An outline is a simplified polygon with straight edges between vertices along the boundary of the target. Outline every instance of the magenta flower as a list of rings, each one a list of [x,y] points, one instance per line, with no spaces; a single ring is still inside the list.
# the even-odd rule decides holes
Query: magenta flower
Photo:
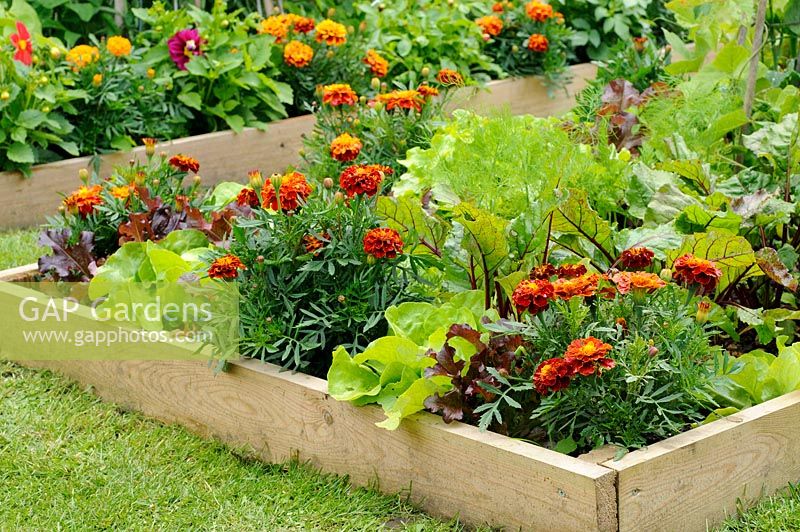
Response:
[[[193,55],[198,55],[202,54],[201,45],[203,41],[199,33],[196,29],[184,29],[177,32],[167,41],[170,56],[173,61],[180,70],[186,70],[186,65]]]

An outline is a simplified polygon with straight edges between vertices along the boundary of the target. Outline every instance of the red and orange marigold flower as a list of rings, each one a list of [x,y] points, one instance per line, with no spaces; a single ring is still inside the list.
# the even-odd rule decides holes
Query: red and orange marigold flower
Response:
[[[386,76],[388,72],[389,62],[374,50],[368,50],[363,62],[368,65],[371,73],[379,78]]]
[[[366,233],[363,239],[363,246],[365,253],[377,259],[387,258],[392,259],[403,253],[403,242],[401,236],[396,230],[389,228],[375,228]]]
[[[570,343],[564,355],[564,359],[569,363],[573,365],[575,372],[581,375],[586,376],[592,375],[596,370],[611,369],[615,366],[615,361],[606,356],[613,349],[611,345],[606,343],[594,337],[589,337],[575,340]]]
[[[285,212],[297,210],[301,203],[306,201],[312,190],[306,179],[305,175],[298,172],[292,172],[285,175],[280,178],[279,195],[276,195],[275,189],[273,183],[274,179],[270,179],[265,182],[261,192],[262,206],[276,211],[281,210]]]
[[[540,2],[534,0],[525,5],[526,15],[531,19],[537,22],[545,22],[554,16],[554,11],[551,5]]]
[[[314,55],[313,49],[309,46],[299,41],[291,41],[285,46],[283,54],[285,63],[296,68],[303,68],[309,65]]]
[[[654,252],[645,247],[634,247],[624,250],[620,256],[620,262],[625,268],[634,269],[643,269],[652,265],[654,256]]]
[[[274,36],[277,43],[281,43],[287,36],[289,31],[289,26],[284,18],[280,16],[269,16],[261,21],[258,32],[262,34],[266,34]]]
[[[436,88],[425,83],[422,84],[417,87],[417,91],[418,93],[425,98],[429,98],[434,97],[439,95],[439,90]]]
[[[295,15],[293,21],[293,27],[295,32],[307,34],[314,30],[316,23],[313,18],[299,16]]]
[[[121,186],[115,186],[110,189],[111,196],[117,199],[123,200],[127,200],[130,196],[132,192],[135,193],[135,187],[132,183],[131,185]]]
[[[376,97],[378,101],[384,103],[387,111],[391,111],[396,108],[420,111],[425,102],[423,96],[416,90],[395,90],[385,94],[380,94]]]
[[[541,395],[546,395],[553,392],[557,392],[568,387],[572,378],[575,373],[575,368],[570,362],[562,358],[551,358],[540,363],[534,372],[533,381],[535,390]]]
[[[549,302],[554,299],[554,290],[553,286],[548,280],[542,279],[534,280],[522,280],[515,288],[511,297],[512,301],[519,312],[527,311],[533,315],[545,309],[549,306]]]
[[[329,46],[340,46],[346,42],[347,30],[345,26],[329,19],[327,19],[318,23],[315,28],[316,32],[315,38],[317,42],[323,42]]]
[[[566,263],[561,265],[556,269],[556,273],[559,277],[566,278],[574,278],[582,276],[587,273],[587,269],[585,265],[581,264],[570,264]]]
[[[250,187],[245,187],[238,193],[236,201],[237,205],[242,206],[257,207],[260,205],[260,201],[258,193]]]
[[[547,52],[549,48],[549,42],[546,36],[539,34],[532,34],[529,38],[527,44],[528,49],[534,52],[541,53]]]
[[[103,200],[101,196],[102,188],[99,184],[90,187],[82,186],[64,199],[63,204],[68,211],[79,215],[84,218],[89,215],[94,211],[95,207],[104,204]]]
[[[199,170],[199,162],[195,159],[191,157],[180,154],[178,154],[170,158],[169,164],[175,168],[183,172],[190,172],[197,173]]]
[[[302,242],[306,252],[314,255],[318,255],[320,251],[325,245],[326,242],[322,240],[311,234],[303,235]],[[324,233],[320,236],[326,240],[330,240],[330,236],[328,233]]]
[[[354,165],[347,168],[340,174],[340,186],[347,194],[349,198],[359,194],[365,194],[370,197],[376,195],[380,189],[380,185],[386,175],[390,175],[394,172],[391,168],[381,165],[370,164],[372,165]]]
[[[620,294],[627,294],[631,292],[652,292],[658,289],[665,287],[666,283],[657,275],[652,273],[639,271],[633,272],[619,272],[611,276],[611,280],[616,284],[616,287]]]
[[[323,103],[325,103],[333,106],[350,105],[350,106],[355,105],[358,101],[358,96],[349,84],[331,84],[323,87]]]
[[[492,37],[499,35],[503,27],[503,22],[498,16],[490,15],[479,18],[475,21],[485,35],[494,36]]]
[[[678,282],[687,286],[697,288],[700,295],[710,294],[714,292],[722,276],[722,272],[713,261],[708,260],[697,257],[691,254],[685,254],[675,260],[673,267],[674,271],[673,275],[673,279]]]
[[[531,279],[543,279],[548,280],[555,275],[556,275],[557,271],[553,265],[549,263],[547,263],[534,267],[531,271],[529,277]]]
[[[597,292],[600,279],[598,275],[594,274],[585,274],[578,277],[570,278],[560,278],[553,282],[554,295],[558,298],[564,300],[568,300],[574,297],[593,297]]]
[[[437,81],[441,84],[447,86],[460,86],[464,84],[464,80],[460,73],[454,70],[450,69],[441,69],[436,76]]]
[[[330,149],[331,156],[336,160],[342,162],[347,162],[352,161],[357,158],[363,146],[361,140],[347,133],[343,133],[337,137],[331,142]]]
[[[236,255],[228,254],[214,260],[208,270],[208,277],[215,279],[232,279],[238,277],[238,270],[245,270],[246,267]]]

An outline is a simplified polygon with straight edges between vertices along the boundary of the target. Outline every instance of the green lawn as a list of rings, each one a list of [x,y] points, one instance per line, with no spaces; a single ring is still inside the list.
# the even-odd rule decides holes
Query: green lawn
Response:
[[[373,530],[384,528],[421,531],[462,529],[458,522],[444,523],[423,515],[400,496],[388,497],[369,490],[353,488],[345,478],[322,474],[302,464],[265,465],[222,445],[197,438],[180,427],[166,426],[134,413],[123,412],[54,374],[26,369],[0,361],[0,530],[23,529],[106,529],[149,530],[196,529],[251,530],[301,529],[318,530]],[[800,489],[790,488],[785,494],[769,498],[738,518],[728,519],[720,531],[800,531]],[[35,262],[39,253],[35,231],[0,232],[0,269]]]

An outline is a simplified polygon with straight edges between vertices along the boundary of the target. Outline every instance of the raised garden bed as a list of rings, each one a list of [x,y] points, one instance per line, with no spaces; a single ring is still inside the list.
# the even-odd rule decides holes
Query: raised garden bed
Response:
[[[314,117],[302,116],[271,123],[266,133],[249,127],[239,134],[225,131],[178,139],[159,145],[159,149],[172,154],[181,153],[194,155],[202,160],[201,174],[205,184],[212,185],[222,181],[242,178],[251,170],[257,168],[270,173],[298,163],[304,135],[310,133],[314,126]],[[0,172],[0,228],[24,227],[40,224],[46,216],[54,213],[60,202],[60,193],[67,193],[73,189],[78,170],[94,165],[94,157],[83,157],[35,166],[32,170],[32,178],[24,180],[18,172]],[[594,76],[597,67],[591,64],[582,64],[571,67],[573,79],[565,91],[557,91],[551,99],[538,77],[510,79],[491,82],[486,90],[467,89],[453,100],[455,105],[478,110],[507,107],[515,114],[530,114],[545,116],[561,114],[574,107],[574,97]],[[99,156],[100,173],[108,173],[115,166],[144,153],[144,147],[130,151]]]
[[[326,471],[349,475],[356,484],[375,486],[386,492],[408,491],[411,499],[436,516],[451,517],[458,514],[465,522],[531,530],[706,530],[737,510],[739,501],[745,506],[800,477],[800,392],[789,394],[634,452],[617,461],[611,460],[599,464],[568,456],[459,423],[447,425],[438,417],[424,412],[404,421],[398,431],[389,432],[374,425],[384,417],[378,408],[356,408],[329,398],[326,381],[309,376],[281,371],[278,367],[251,360],[232,363],[226,373],[214,374],[205,363],[184,361],[74,361],[24,361],[24,365],[55,370],[93,389],[101,397],[169,423],[179,423],[204,436],[217,438],[233,446],[248,448],[264,460],[278,462],[296,457]],[[24,279],[36,270],[31,266],[0,272],[0,281]]]

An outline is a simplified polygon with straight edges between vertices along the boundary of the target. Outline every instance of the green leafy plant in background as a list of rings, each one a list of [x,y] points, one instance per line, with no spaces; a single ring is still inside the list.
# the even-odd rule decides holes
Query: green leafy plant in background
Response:
[[[200,133],[229,128],[239,132],[247,125],[265,130],[267,122],[287,116],[285,104],[292,104],[292,92],[288,85],[273,78],[279,73],[278,66],[282,60],[279,48],[274,45],[274,37],[262,34],[252,35],[257,26],[257,15],[242,17],[240,11],[228,12],[225,2],[216,2],[211,13],[192,7],[175,11],[167,11],[162,3],[156,2],[149,10],[135,8],[134,13],[151,28],[139,34],[137,41],[150,48],[143,57],[143,65],[154,69],[157,76],[169,76],[172,80],[174,97],[194,112],[191,131]],[[199,46],[200,53],[192,56],[185,66],[186,70],[180,70],[170,57],[167,41],[180,31],[191,27],[197,28],[200,38]]]

